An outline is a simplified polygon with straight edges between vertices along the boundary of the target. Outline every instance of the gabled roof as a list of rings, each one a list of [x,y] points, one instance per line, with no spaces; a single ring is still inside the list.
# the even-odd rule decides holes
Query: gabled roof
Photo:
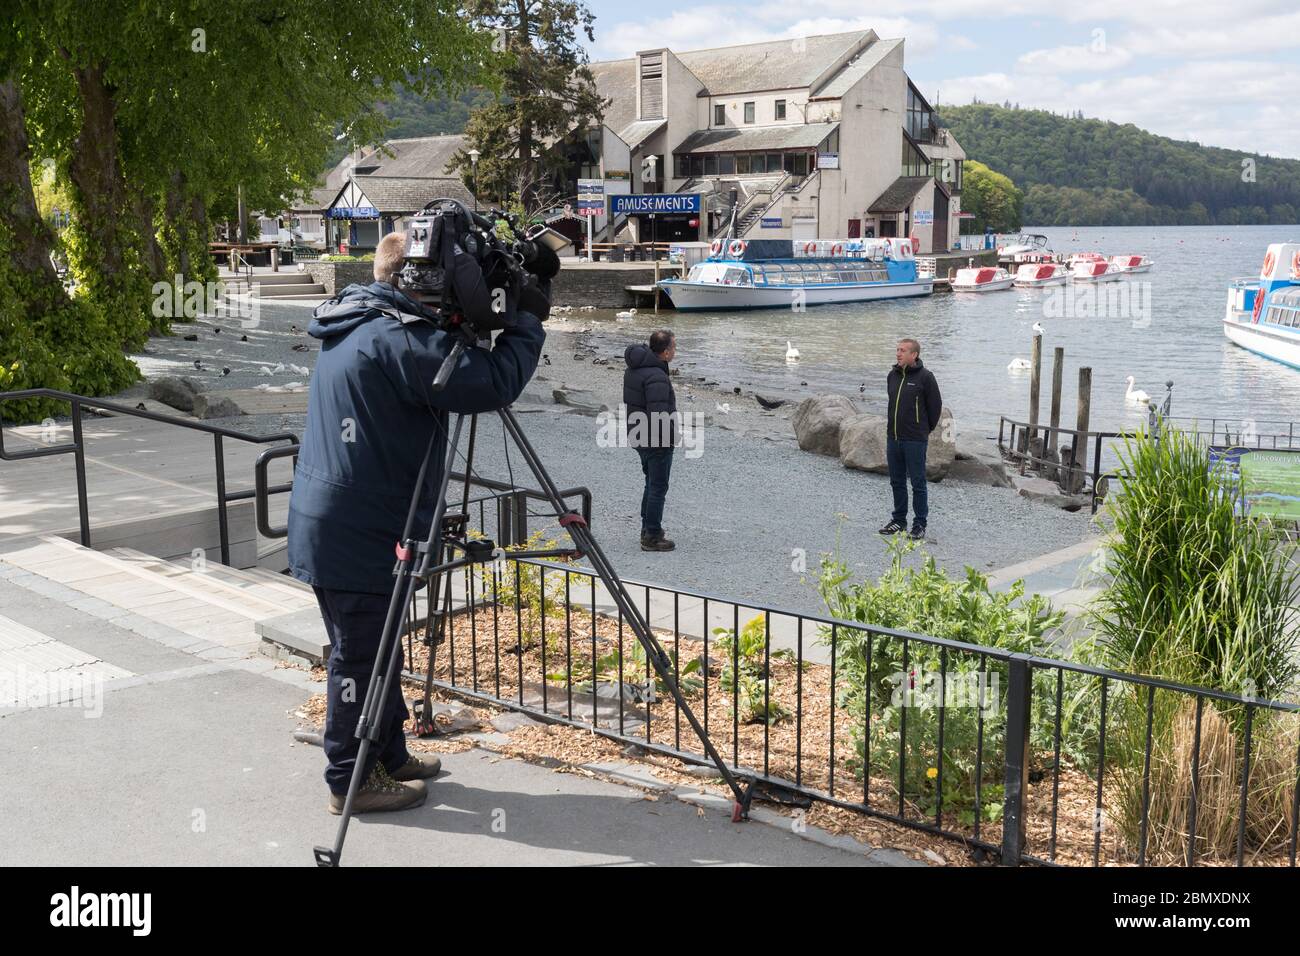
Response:
[[[338,192],[329,206],[333,207],[353,183],[364,195],[370,205],[380,213],[397,214],[408,214],[420,211],[428,202],[434,199],[447,197],[457,199],[468,205],[473,205],[473,197],[460,179],[452,177],[402,177],[369,175],[355,177]]]
[[[460,134],[441,135],[387,140],[382,147],[373,148],[355,163],[357,167],[379,167],[366,175],[391,176],[442,177],[455,175],[449,165],[453,155],[466,144],[465,136]]]
[[[666,125],[666,119],[647,120],[635,121],[627,125],[618,135],[631,150],[635,150],[642,143],[660,129]]]
[[[809,93],[811,99],[837,99],[843,97],[851,87],[878,65],[890,53],[904,43],[903,39],[879,39],[860,52],[831,77]]]
[[[871,205],[867,211],[872,214],[883,213],[898,213],[906,210],[924,186],[931,181],[933,177],[923,176],[915,177],[901,176],[894,181]]]
[[[675,153],[697,153],[774,150],[779,149],[814,148],[839,127],[839,123],[797,124],[793,123],[759,127],[725,128],[701,130],[692,134],[674,149]]]

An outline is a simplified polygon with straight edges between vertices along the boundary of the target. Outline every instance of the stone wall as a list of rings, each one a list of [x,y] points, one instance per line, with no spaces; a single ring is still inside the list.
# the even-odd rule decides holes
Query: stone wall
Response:
[[[327,293],[331,296],[348,285],[354,283],[368,284],[373,281],[373,261],[345,262],[331,262],[309,261],[305,263],[306,272],[312,276],[313,280],[324,286]]]
[[[635,297],[624,289],[629,285],[652,286],[655,280],[654,264],[649,263],[646,268],[619,268],[601,269],[598,264],[584,265],[580,268],[563,269],[554,281],[552,291],[553,305],[574,306],[588,305],[603,309],[621,308],[637,305]],[[661,267],[660,278],[676,277],[677,269],[670,270]],[[661,301],[661,308],[667,302],[665,295]]]

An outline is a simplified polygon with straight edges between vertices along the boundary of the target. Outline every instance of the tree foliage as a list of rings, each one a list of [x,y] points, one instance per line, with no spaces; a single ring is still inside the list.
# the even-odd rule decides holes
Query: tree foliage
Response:
[[[1171,225],[1295,223],[1300,205],[1300,161],[1267,157],[1158,136],[1128,124],[1061,116],[1041,110],[1010,109],[993,105],[975,104],[966,106],[944,106],[940,111],[942,124],[950,127],[969,155],[1006,174],[1025,190],[1024,219],[1034,225]]]
[[[987,228],[997,232],[1013,232],[1019,230],[1022,224],[1024,196],[1007,176],[993,170],[980,162],[968,160],[965,165],[964,182],[961,201],[963,211],[975,215],[974,220],[970,220],[973,231],[981,234]]]

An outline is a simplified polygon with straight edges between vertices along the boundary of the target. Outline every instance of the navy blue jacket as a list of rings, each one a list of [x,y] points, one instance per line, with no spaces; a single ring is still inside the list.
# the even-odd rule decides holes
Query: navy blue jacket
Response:
[[[383,594],[391,592],[397,545],[430,435],[439,430],[414,531],[418,539],[427,538],[445,460],[449,412],[483,413],[508,405],[518,397],[536,369],[545,336],[541,323],[530,313],[517,312],[517,326],[498,334],[493,349],[468,348],[443,392],[433,393],[429,388],[453,341],[428,322],[401,323],[367,302],[413,315],[425,314],[421,307],[386,282],[351,286],[319,309],[307,332],[322,342],[311,384],[306,428],[294,477],[288,516],[288,562],[294,578],[323,588]]]
[[[918,358],[914,366],[903,368],[895,364],[887,375],[888,413],[888,437],[898,440],[926,441],[939,422],[942,409],[942,400],[936,378]]]
[[[630,447],[672,447],[676,442],[678,429],[676,399],[670,376],[668,363],[651,351],[646,344],[628,346],[625,352],[626,371],[623,386],[623,402],[627,410],[627,422]]]

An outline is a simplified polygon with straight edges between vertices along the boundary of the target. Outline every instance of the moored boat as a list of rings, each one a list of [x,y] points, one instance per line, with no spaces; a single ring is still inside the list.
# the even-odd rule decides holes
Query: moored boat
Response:
[[[951,283],[952,292],[985,292],[1009,289],[1015,278],[1002,267],[971,267],[958,269]]]
[[[905,238],[798,241],[784,240],[714,240],[707,259],[693,266],[685,278],[663,280],[658,284],[678,310],[788,308],[793,304],[806,305],[844,303],[929,295],[933,290],[933,277],[918,277],[912,240]]]
[[[1112,267],[1118,271],[1125,274],[1145,273],[1151,270],[1153,263],[1149,258],[1139,255],[1125,254],[1127,255],[1112,255],[1108,260]]]
[[[1073,282],[1101,282],[1116,281],[1122,277],[1122,273],[1112,267],[1110,263],[1102,257],[1095,259],[1083,259],[1073,262],[1070,268],[1070,277]]]
[[[1000,265],[1017,265],[1029,262],[1037,262],[1050,261],[1054,256],[1047,237],[1041,234],[1022,233],[1013,240],[997,246],[998,260]]]
[[[1019,266],[1014,277],[1014,283],[1015,287],[1028,288],[1066,284],[1069,278],[1069,270],[1061,263],[1048,262],[1050,263],[1027,263]]]
[[[1225,336],[1236,344],[1258,354],[1300,369],[1300,243],[1276,243],[1268,246],[1259,277],[1238,279],[1229,284],[1226,311],[1223,321]]]

